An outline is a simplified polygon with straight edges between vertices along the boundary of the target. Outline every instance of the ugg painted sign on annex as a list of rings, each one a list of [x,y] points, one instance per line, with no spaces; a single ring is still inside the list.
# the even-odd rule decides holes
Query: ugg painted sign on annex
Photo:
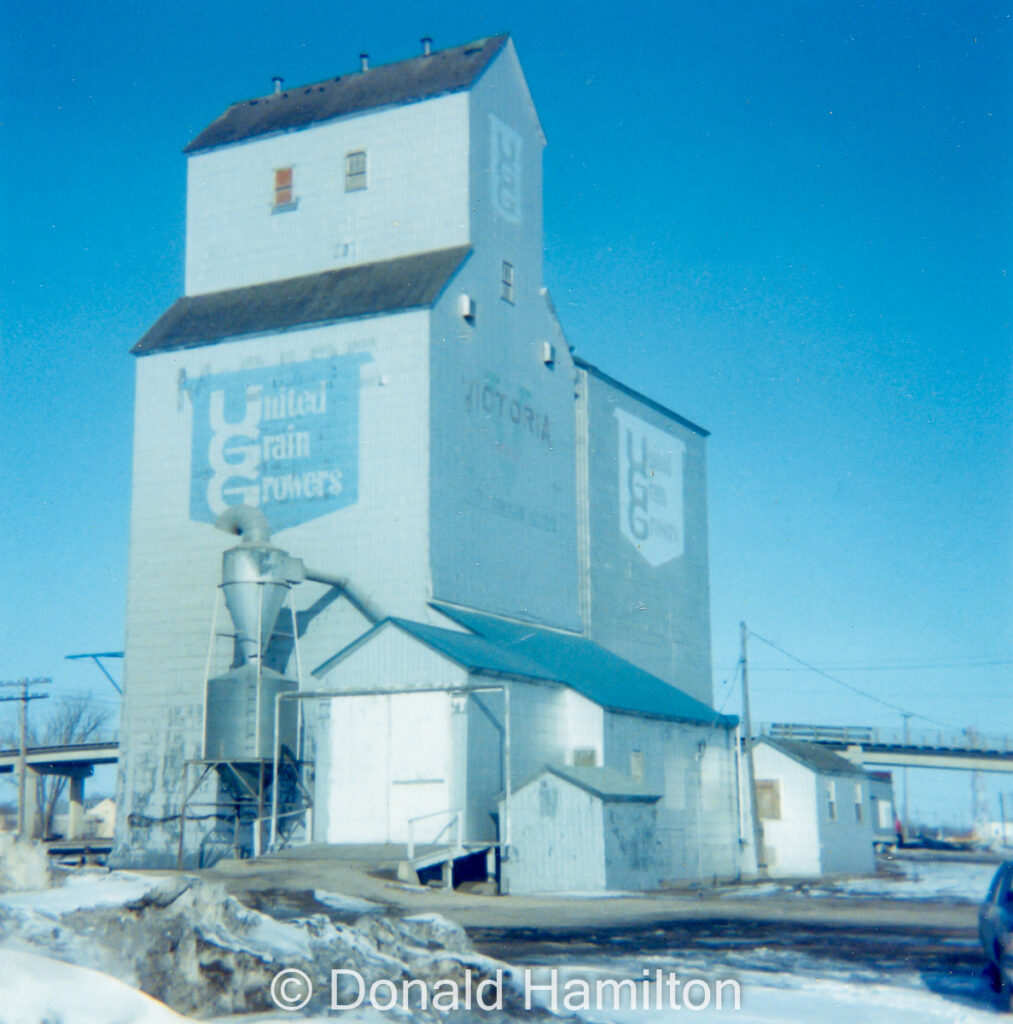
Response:
[[[615,409],[614,414],[618,422],[618,446],[620,530],[649,564],[655,568],[682,555],[684,548],[683,493],[683,467],[685,444],[680,440],[621,409]]]

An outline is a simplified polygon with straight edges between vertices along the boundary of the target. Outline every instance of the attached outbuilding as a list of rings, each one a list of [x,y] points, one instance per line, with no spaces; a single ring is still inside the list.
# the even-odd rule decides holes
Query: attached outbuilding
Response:
[[[623,890],[655,889],[661,881],[657,853],[657,804],[663,795],[629,776],[605,767],[551,765],[513,793],[508,805],[514,833],[510,859],[502,864],[501,892],[537,892]],[[500,818],[506,817],[507,800],[500,800]]]
[[[815,744],[764,737],[754,747],[758,811],[763,827],[764,847],[770,876],[777,877],[865,874],[875,871],[873,821],[869,774],[846,759]]]
[[[402,619],[387,619],[315,672],[319,693],[303,710],[315,761],[314,841],[335,844],[407,844],[434,848],[451,841],[466,851],[497,849],[502,892],[647,890],[667,881],[729,879],[739,875],[740,807],[738,799],[737,722],[579,635],[439,605],[447,626],[437,627]]]

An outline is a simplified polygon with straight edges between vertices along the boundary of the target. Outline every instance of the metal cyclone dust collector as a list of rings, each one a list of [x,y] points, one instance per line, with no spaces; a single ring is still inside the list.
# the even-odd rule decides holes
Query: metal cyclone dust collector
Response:
[[[207,681],[204,752],[206,759],[245,763],[274,757],[275,699],[278,693],[298,690],[298,684],[263,663],[291,586],[306,579],[303,561],[270,544],[270,527],[264,514],[255,508],[240,506],[228,510],[216,521],[216,527],[241,537],[240,544],[223,552],[221,589],[234,625],[235,667]],[[281,701],[279,735],[281,745],[296,749],[297,718],[294,701]]]

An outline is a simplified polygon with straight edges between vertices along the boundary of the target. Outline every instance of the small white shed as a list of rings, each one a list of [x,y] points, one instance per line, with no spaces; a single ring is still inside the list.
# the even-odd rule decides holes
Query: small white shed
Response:
[[[644,890],[659,886],[656,825],[656,806],[661,796],[643,783],[605,767],[547,765],[546,769],[520,786],[511,796],[509,809],[512,837],[508,859],[501,863],[501,892],[518,893],[565,891]],[[502,821],[507,801],[500,800],[500,816]]]
[[[846,759],[822,747],[801,742],[763,737],[754,746],[758,811],[763,828],[764,844],[769,874],[774,877],[862,874],[874,872],[873,815],[869,775]]]

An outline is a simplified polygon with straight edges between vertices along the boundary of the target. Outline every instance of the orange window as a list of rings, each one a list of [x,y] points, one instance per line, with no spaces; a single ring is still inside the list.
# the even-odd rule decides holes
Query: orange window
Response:
[[[274,176],[274,206],[279,207],[292,204],[294,200],[293,177],[293,167],[275,169]]]

